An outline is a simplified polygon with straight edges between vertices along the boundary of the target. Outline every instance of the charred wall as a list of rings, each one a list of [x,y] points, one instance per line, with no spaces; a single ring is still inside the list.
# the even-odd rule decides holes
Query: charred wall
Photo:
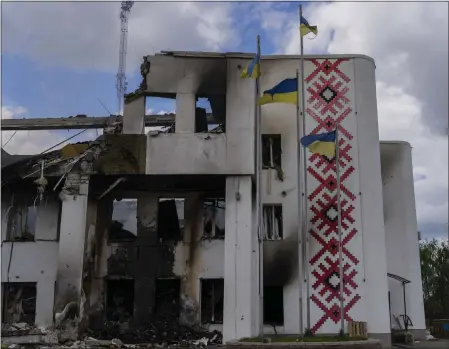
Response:
[[[176,317],[179,317],[181,287],[180,277],[174,273],[176,248],[184,238],[185,229],[183,220],[178,217],[181,210],[175,204],[175,200],[161,200],[159,196],[154,193],[138,194],[133,212],[126,215],[132,218],[135,214],[136,231],[130,232],[128,222],[113,220],[114,206],[113,202],[122,200],[129,195],[114,193],[99,202],[97,213],[97,221],[95,241],[95,254],[90,294],[90,328],[96,330],[103,328],[110,322],[120,321],[126,322],[128,327],[137,328],[145,326],[159,316],[157,306],[160,302],[160,297],[165,300],[169,297],[175,297],[169,303],[177,303]],[[124,313],[129,313],[128,306],[119,299],[131,297],[128,293],[132,293],[133,304],[132,317],[122,313],[122,318],[110,308],[120,308],[127,309]],[[170,281],[178,282],[179,288],[170,291],[168,295],[157,294],[158,288],[171,286]],[[121,282],[128,291],[127,297],[120,294],[110,295],[121,287],[117,287]],[[117,224],[122,233],[111,238],[111,231],[117,231]],[[198,230],[198,224],[194,224],[194,230]]]

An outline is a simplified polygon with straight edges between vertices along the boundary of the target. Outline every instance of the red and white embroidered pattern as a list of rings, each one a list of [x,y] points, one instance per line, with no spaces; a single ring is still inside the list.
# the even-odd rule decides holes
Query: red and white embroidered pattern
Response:
[[[353,120],[347,120],[352,111],[348,95],[351,81],[349,77],[343,73],[340,66],[349,59],[311,59],[314,69],[305,79],[307,104],[306,110],[307,134],[316,134],[335,130],[335,123],[338,123],[340,154],[341,206],[342,210],[341,215],[343,242],[343,255],[344,309],[340,310],[339,289],[338,238],[336,190],[337,186],[335,157],[331,159],[317,154],[307,153],[308,190],[310,244],[316,245],[309,260],[310,266],[310,277],[311,299],[321,313],[316,322],[311,324],[313,332],[317,332],[329,320],[336,324],[340,322],[340,312],[343,311],[346,321],[352,321],[349,312],[360,299],[356,282],[357,268],[360,261],[349,249],[349,242],[359,233],[355,227],[354,206],[356,196],[348,183],[355,172],[353,160],[350,154],[353,147],[353,136],[344,125]]]

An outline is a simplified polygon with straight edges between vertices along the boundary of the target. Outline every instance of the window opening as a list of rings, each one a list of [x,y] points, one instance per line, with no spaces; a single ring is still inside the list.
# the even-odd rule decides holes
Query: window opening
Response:
[[[163,316],[170,319],[179,317],[180,309],[180,296],[181,284],[180,279],[176,278],[170,279],[156,279],[155,298],[155,306],[154,311],[156,317]]]
[[[184,207],[185,199],[181,198],[159,198],[158,211],[158,238],[167,241],[179,240],[182,239],[184,228]]]
[[[159,116],[166,119],[173,119],[170,121],[166,120],[159,126],[153,126],[145,127],[145,133],[153,131],[158,131],[164,133],[175,133],[175,124],[176,102],[176,94],[167,94],[167,97],[146,97],[146,106],[151,106],[146,108],[145,115],[153,115],[156,120]]]
[[[226,95],[212,95],[214,96],[202,97],[197,97],[196,107],[195,124],[195,132],[225,133],[226,103]]]
[[[34,241],[35,237],[37,219],[37,215],[38,203],[26,203],[27,199],[26,201],[19,201],[17,204],[13,205],[12,211],[8,215],[8,240],[21,241]]]
[[[23,322],[34,326],[35,319],[37,290],[36,283],[2,283],[4,294],[3,293],[4,301],[2,308],[2,321],[5,323],[18,323]]]
[[[119,280],[107,280],[106,293],[107,291],[106,310],[106,316],[109,321],[114,321],[125,322],[131,319],[133,315],[134,307],[134,279],[121,279]]]
[[[283,286],[264,286],[264,295],[263,299],[264,307],[264,324],[271,325],[275,325],[282,326],[284,323],[284,317]]]
[[[262,135],[262,155],[263,169],[272,169],[276,170],[278,179],[283,181],[284,175],[282,169],[282,158],[281,135],[278,134],[276,135],[269,134],[271,135],[264,134],[266,135]]]
[[[263,232],[265,240],[282,240],[283,236],[283,224],[282,205],[263,205]]]
[[[224,288],[224,279],[201,279],[201,322],[204,324],[223,324]]]
[[[225,198],[205,198],[203,206],[204,210],[203,223],[203,238],[216,238],[220,239],[225,237]]]
[[[137,199],[123,199],[119,200],[113,200],[113,207],[112,220],[109,231],[109,241],[115,242],[126,241],[131,241],[135,239],[137,235]]]

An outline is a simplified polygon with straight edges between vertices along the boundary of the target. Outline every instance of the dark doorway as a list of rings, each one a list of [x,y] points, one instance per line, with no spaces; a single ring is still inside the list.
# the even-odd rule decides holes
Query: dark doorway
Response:
[[[107,291],[106,306],[106,314],[107,320],[112,321],[126,322],[133,316],[134,304],[134,279],[121,279],[119,280],[107,280],[106,293]]]
[[[201,322],[204,324],[212,323],[219,324],[223,324],[224,288],[224,279],[201,279]]]
[[[264,324],[275,325],[284,325],[283,290],[283,286],[264,286]]]
[[[155,305],[154,312],[156,317],[162,317],[170,319],[176,319],[179,317],[180,307],[180,294],[181,284],[180,279],[175,278],[171,279],[156,279],[155,300]]]

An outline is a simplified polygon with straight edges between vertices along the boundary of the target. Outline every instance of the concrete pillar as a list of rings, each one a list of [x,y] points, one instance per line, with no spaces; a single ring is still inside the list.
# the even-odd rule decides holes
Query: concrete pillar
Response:
[[[138,198],[137,211],[138,223],[138,231],[135,243],[138,247],[138,254],[134,284],[134,320],[136,326],[143,326],[151,320],[154,306],[156,281],[160,267],[159,262],[160,249],[159,245],[157,228],[158,210],[158,195],[150,194]]]
[[[58,268],[56,285],[55,304],[54,313],[60,313],[68,304],[70,309],[77,309],[77,313],[81,318],[84,314],[78,314],[83,305],[82,303],[84,298],[82,290],[84,255],[85,238],[86,234],[89,177],[76,174],[69,174],[66,180],[65,189],[61,192],[62,206],[60,229],[60,235],[58,251]]]
[[[190,326],[200,323],[200,313],[199,309],[200,301],[200,272],[202,272],[201,254],[202,244],[202,239],[203,201],[198,193],[192,193],[185,196],[184,238],[183,236],[184,244],[183,243],[186,271],[184,276],[181,281],[181,310],[180,319],[181,323]]]
[[[176,114],[175,133],[195,133],[195,118],[196,98],[195,94],[187,93],[177,93],[176,98]]]
[[[225,245],[224,288],[224,315],[223,338],[224,342],[245,337],[256,336],[259,322],[258,311],[258,281],[259,277],[257,259],[257,237],[253,228],[252,199],[252,185],[250,176],[242,176],[238,177],[226,177],[226,203],[225,224],[226,228]]]
[[[134,100],[129,103],[124,103],[123,128],[123,134],[144,134],[145,130],[145,106],[146,96],[142,96]]]
[[[53,315],[54,293],[55,291],[54,278],[52,277],[40,279],[37,283],[36,288],[36,299],[38,300],[36,303],[36,313],[35,322],[36,326],[50,326],[53,322]]]

